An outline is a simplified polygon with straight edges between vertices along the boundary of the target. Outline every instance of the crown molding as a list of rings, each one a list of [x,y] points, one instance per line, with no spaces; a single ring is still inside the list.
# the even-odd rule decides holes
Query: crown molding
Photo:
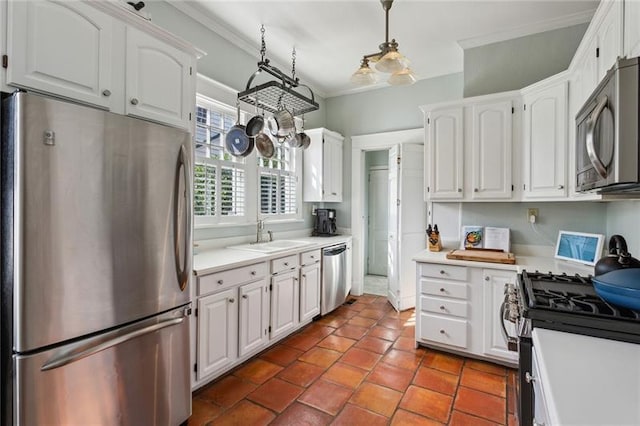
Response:
[[[590,22],[595,12],[596,8],[585,11],[533,23],[512,28],[504,31],[500,31],[482,36],[459,40],[458,43],[462,49],[467,49],[477,47],[539,33]]]
[[[257,64],[260,47],[259,43],[254,43],[239,35],[232,29],[224,23],[217,19],[211,17],[209,13],[193,6],[190,2],[184,1],[167,1],[168,4],[205,27],[255,58]],[[310,79],[306,78],[300,73],[297,74],[301,81],[306,83],[313,89],[314,94],[324,99],[327,95],[325,92],[317,88],[318,84]],[[282,68],[281,61],[275,60],[274,65]]]

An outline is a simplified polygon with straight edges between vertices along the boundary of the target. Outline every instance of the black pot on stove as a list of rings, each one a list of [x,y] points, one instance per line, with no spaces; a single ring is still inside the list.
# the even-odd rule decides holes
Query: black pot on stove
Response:
[[[596,276],[602,275],[615,270],[623,269],[640,268],[640,261],[629,254],[625,239],[619,235],[613,235],[609,241],[609,246],[608,255],[602,258],[596,263],[594,274]]]

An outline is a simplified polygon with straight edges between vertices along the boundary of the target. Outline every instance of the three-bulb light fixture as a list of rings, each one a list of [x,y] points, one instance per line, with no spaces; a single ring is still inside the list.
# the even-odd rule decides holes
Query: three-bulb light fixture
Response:
[[[377,75],[375,71],[369,67],[369,62],[375,62],[375,70],[382,72],[391,74],[387,82],[392,85],[411,85],[417,80],[408,65],[408,61],[398,50],[398,44],[395,39],[389,40],[389,11],[394,0],[380,0],[385,13],[385,42],[379,45],[380,51],[372,54],[364,55],[360,67],[351,77],[351,82],[356,85],[364,86],[373,84],[377,82]]]

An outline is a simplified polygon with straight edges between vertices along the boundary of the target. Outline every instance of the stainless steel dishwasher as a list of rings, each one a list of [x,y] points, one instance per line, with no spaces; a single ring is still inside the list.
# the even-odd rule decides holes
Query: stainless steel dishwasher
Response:
[[[347,244],[340,244],[322,249],[322,273],[321,306],[321,315],[324,315],[332,311],[344,303],[351,288],[351,284],[347,279]]]

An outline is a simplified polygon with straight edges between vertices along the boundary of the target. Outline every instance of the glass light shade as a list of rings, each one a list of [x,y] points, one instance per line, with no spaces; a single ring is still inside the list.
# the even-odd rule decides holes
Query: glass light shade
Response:
[[[408,68],[405,68],[400,71],[394,73],[388,78],[388,83],[394,86],[398,86],[411,85],[415,83],[416,79],[412,71]]]
[[[376,83],[377,81],[377,77],[375,71],[371,69],[368,65],[362,65],[350,78],[351,83],[356,84],[354,85],[364,86]]]
[[[407,62],[405,58],[399,52],[395,51],[390,51],[382,57],[376,64],[375,66],[377,70],[382,72],[389,73],[393,73],[398,72],[402,70],[407,67]]]

